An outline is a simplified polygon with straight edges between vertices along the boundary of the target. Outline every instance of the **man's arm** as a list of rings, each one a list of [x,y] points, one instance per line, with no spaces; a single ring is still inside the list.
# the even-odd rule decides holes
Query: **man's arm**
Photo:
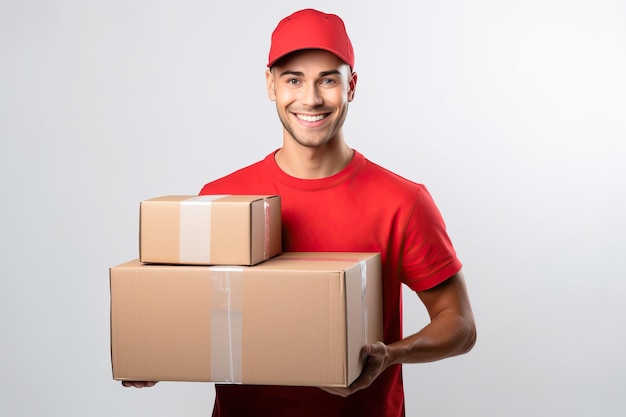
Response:
[[[349,388],[322,388],[336,395],[346,396],[367,387],[390,365],[406,363],[421,363],[430,362],[466,353],[473,348],[476,338],[476,329],[472,310],[463,275],[461,271],[434,288],[417,293],[419,297],[427,309],[431,322],[417,333],[389,345],[379,342],[365,346],[368,356],[365,368],[360,376]]]

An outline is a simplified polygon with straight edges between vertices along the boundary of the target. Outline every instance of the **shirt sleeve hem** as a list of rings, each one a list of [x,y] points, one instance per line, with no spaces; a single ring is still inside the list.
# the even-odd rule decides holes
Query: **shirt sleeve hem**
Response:
[[[432,274],[424,278],[408,281],[405,282],[408,287],[417,292],[428,290],[440,284],[461,270],[462,266],[461,262],[456,258]]]

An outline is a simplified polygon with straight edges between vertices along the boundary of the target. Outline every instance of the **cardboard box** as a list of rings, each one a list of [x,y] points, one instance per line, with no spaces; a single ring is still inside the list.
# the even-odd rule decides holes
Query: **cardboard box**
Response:
[[[279,196],[241,195],[220,196],[210,195],[208,196],[165,196],[142,201],[140,205],[140,261],[147,263],[157,263],[203,265],[253,265],[273,257],[281,252],[281,209]]]
[[[304,386],[349,386],[361,372],[364,360],[363,344],[382,340],[382,300],[380,255],[372,253],[295,253],[285,253],[252,267],[187,266],[143,264],[136,260],[110,268],[111,310],[111,347],[113,378],[119,380],[184,381]]]

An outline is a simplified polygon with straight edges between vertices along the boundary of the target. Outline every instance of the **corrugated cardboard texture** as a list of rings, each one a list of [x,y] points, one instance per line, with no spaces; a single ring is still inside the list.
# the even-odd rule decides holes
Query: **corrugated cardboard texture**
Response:
[[[232,195],[230,196],[219,196],[211,202],[198,202],[199,196],[165,196],[142,201],[140,205],[140,261],[148,263],[215,265],[253,265],[281,253],[281,231],[280,196],[254,196]],[[181,210],[181,205],[193,201],[195,206],[192,212],[188,205],[185,210]],[[182,229],[191,231],[198,241],[188,241],[190,237],[189,233],[181,233]],[[207,210],[208,215],[202,216],[202,210]],[[192,217],[189,213],[196,213]]]
[[[209,314],[196,314],[208,311],[211,299],[210,280],[206,280],[206,272],[199,269],[187,268],[184,274],[173,274],[169,267],[149,268],[141,268],[140,263],[135,261],[116,268],[111,272],[111,333],[114,375],[120,375],[122,379],[159,380],[204,380],[210,373],[210,356],[205,354],[211,349],[210,332],[211,321]],[[194,358],[193,361],[180,360],[185,357]]]
[[[242,267],[238,273],[218,267],[151,265],[133,261],[111,269],[111,337],[113,378],[124,380],[163,380],[233,382],[257,384],[320,386],[347,386],[359,375],[363,364],[362,345],[382,339],[382,316],[380,255],[376,254],[352,253],[285,253],[252,267]],[[366,266],[367,280],[364,287],[362,266]],[[226,329],[211,329],[228,323]],[[227,291],[217,286],[220,279]],[[219,341],[210,340],[221,334]],[[234,282],[241,286],[235,291]],[[223,280],[225,274],[230,274],[230,278]],[[232,280],[237,273],[241,279]]]

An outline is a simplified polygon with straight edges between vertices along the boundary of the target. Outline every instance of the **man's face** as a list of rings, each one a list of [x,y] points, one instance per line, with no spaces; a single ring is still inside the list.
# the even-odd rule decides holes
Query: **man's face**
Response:
[[[340,137],[342,126],[347,114],[348,104],[353,99],[356,82],[356,74],[352,73],[349,66],[332,53],[321,50],[305,50],[291,54],[274,65],[266,74],[268,97],[276,103],[277,111],[286,133],[285,136],[306,147],[320,147]]]

